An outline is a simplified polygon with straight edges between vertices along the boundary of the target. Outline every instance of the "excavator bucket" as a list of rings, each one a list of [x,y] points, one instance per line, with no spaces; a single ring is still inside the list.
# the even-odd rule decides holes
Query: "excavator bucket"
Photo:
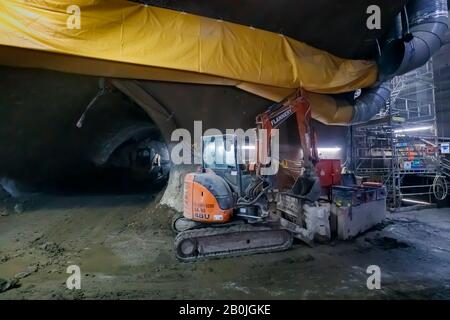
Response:
[[[315,174],[310,171],[312,170],[306,170],[304,174],[297,179],[291,190],[293,194],[303,197],[307,200],[312,202],[316,201],[320,198],[322,189],[321,188],[320,180]]]

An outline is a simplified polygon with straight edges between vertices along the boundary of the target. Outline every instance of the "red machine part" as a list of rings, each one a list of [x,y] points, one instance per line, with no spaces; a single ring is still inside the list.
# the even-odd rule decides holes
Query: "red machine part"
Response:
[[[320,180],[321,186],[324,188],[329,188],[333,186],[341,184],[341,160],[333,159],[332,160],[328,159],[324,159],[319,161],[316,165],[316,173]]]

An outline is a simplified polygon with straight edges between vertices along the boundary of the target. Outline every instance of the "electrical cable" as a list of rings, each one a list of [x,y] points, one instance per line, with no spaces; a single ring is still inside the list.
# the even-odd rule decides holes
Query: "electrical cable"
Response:
[[[434,195],[435,199],[439,200],[437,201],[442,201],[447,197],[448,193],[448,185],[445,176],[444,176],[437,174],[433,181],[433,183],[431,187],[430,188],[430,203],[431,201],[431,193]]]

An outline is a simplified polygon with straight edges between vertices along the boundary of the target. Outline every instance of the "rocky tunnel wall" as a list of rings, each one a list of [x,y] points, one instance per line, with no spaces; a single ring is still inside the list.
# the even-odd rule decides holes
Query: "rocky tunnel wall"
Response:
[[[90,159],[96,136],[106,131],[108,127],[126,121],[138,121],[144,114],[134,107],[130,100],[117,92],[101,97],[89,113],[82,129],[76,127],[77,121],[90,101],[99,91],[99,78],[39,70],[0,67],[0,177],[13,179],[35,189],[62,179],[68,179],[88,169],[91,164]]]

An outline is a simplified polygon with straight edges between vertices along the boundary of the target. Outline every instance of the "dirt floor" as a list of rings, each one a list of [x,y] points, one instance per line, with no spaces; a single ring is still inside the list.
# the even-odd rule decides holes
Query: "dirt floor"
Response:
[[[172,247],[174,235],[170,229],[171,211],[157,205],[160,195],[80,196],[61,196],[39,195],[30,200],[15,203],[4,198],[3,210],[0,204],[0,274],[4,286],[12,278],[20,279],[10,289],[0,294],[0,299],[302,299],[417,298],[450,299],[450,209],[435,209],[391,215],[385,224],[349,242],[336,242],[311,248],[299,243],[290,251],[271,254],[185,264],[176,261]],[[82,273],[81,291],[66,289],[67,267],[74,264],[80,266]],[[382,271],[381,290],[369,291],[366,286],[368,265],[379,265]]]

